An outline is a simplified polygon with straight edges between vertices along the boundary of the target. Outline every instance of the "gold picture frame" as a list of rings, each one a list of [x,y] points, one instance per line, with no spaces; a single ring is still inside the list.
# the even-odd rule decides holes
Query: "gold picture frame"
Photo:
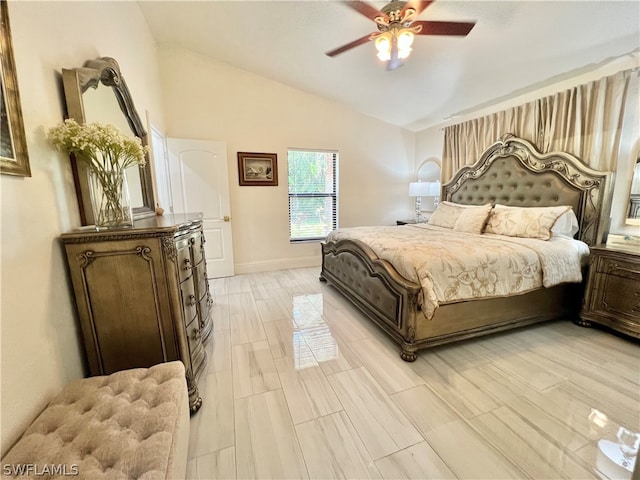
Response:
[[[7,2],[4,0],[0,0],[0,118],[0,173],[5,174],[30,177],[31,175],[22,114],[12,45]]]
[[[277,154],[273,153],[260,153],[238,152],[238,162],[239,186],[278,186]]]

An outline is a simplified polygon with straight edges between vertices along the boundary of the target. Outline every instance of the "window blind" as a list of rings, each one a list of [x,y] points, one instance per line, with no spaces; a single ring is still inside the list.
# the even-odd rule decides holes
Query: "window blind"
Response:
[[[288,154],[289,227],[289,236],[291,242],[322,240],[333,230],[337,228],[337,164],[338,156],[337,152],[327,151],[293,150],[289,149]]]

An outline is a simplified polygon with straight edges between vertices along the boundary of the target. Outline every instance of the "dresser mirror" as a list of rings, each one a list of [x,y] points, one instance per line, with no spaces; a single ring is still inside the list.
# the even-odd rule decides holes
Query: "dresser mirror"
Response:
[[[638,157],[635,162],[632,179],[627,214],[627,223],[634,224],[638,224],[640,220],[640,157]]]
[[[421,182],[429,182],[431,191],[429,196],[422,197],[422,210],[428,212],[433,212],[437,206],[439,199],[441,185],[440,181],[441,177],[441,166],[440,161],[434,158],[432,158],[424,161],[417,170],[417,180]]]
[[[82,67],[62,70],[64,90],[68,116],[80,123],[91,123],[96,122],[115,125],[122,133],[139,137],[145,146],[147,142],[147,133],[143,126],[117,62],[113,58],[104,57],[87,61]],[[148,155],[145,167],[135,166],[128,168],[126,172],[130,198],[134,219],[155,215],[155,203],[152,182],[150,159]],[[90,225],[94,222],[87,176],[87,167],[81,162],[77,162],[72,157],[72,168],[82,225]]]

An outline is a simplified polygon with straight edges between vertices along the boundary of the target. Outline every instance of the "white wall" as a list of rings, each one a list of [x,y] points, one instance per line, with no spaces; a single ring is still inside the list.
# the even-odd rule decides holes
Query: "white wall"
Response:
[[[44,140],[44,131],[63,120],[64,104],[60,75],[61,68],[80,67],[87,59],[110,55],[118,60],[142,119],[147,109],[161,126],[163,122],[155,45],[137,5],[130,3],[86,2],[12,2],[8,3],[21,101],[32,173],[31,179],[0,175],[1,205],[1,387],[2,455],[6,451],[58,390],[68,381],[84,375],[83,356],[62,246],[57,241],[58,234],[80,225],[68,157],[55,153]]]
[[[408,184],[414,175],[414,133],[351,111],[338,104],[179,48],[161,47],[159,51],[167,135],[171,137],[217,140],[227,142],[234,253],[237,273],[320,264],[320,247],[318,243],[290,245],[288,236],[287,148],[327,149],[339,151],[339,226],[395,224],[395,219],[410,217],[412,203],[408,196]],[[277,187],[239,187],[238,182],[237,151],[278,153],[279,183]]]
[[[637,51],[625,56],[605,62],[593,70],[529,92],[499,103],[460,115],[451,120],[431,127],[416,133],[416,167],[425,159],[431,157],[441,158],[444,145],[444,128],[449,125],[455,124],[503,110],[583,84],[608,76],[620,71],[640,66],[640,55]],[[628,122],[629,134],[622,136],[625,140],[622,146],[614,182],[611,215],[610,232],[634,235],[640,235],[640,231],[637,226],[625,225],[625,217],[628,206],[628,196],[630,188],[633,169],[640,147],[637,132],[638,107],[638,92],[634,92],[636,101],[630,103],[636,106],[636,110],[632,112],[636,119],[635,128]]]

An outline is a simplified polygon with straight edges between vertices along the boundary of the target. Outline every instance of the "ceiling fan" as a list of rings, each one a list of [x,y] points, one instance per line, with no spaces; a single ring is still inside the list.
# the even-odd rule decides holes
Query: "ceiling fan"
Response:
[[[401,66],[410,53],[414,35],[441,35],[466,36],[474,26],[476,22],[424,21],[415,21],[416,17],[434,1],[412,0],[408,1],[393,0],[380,10],[361,0],[351,0],[342,2],[357,12],[374,21],[377,27],[378,31],[363,37],[326,53],[327,56],[332,57],[375,39],[375,45],[378,52],[377,56],[382,61],[387,62],[387,70],[394,70]]]

